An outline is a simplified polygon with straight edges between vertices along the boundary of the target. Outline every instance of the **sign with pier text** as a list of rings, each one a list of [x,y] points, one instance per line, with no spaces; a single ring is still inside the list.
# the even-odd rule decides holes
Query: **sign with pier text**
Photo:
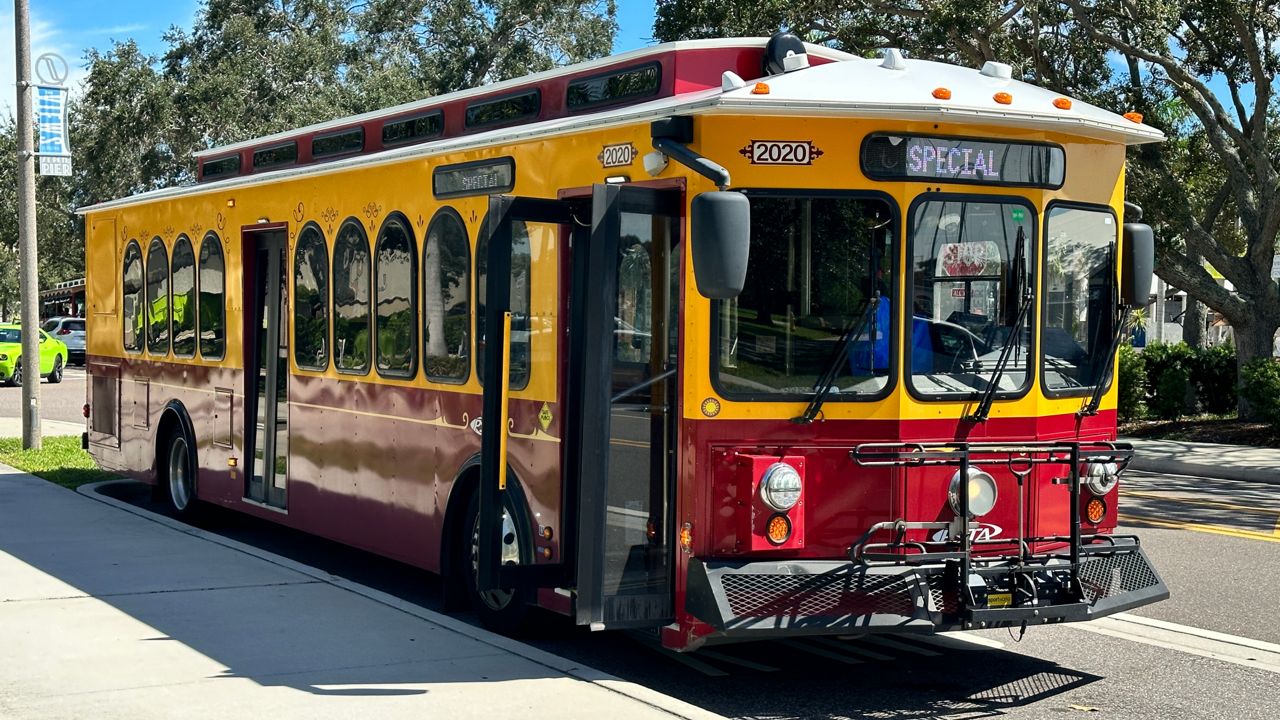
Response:
[[[47,176],[70,176],[72,172],[70,149],[67,137],[67,90],[61,87],[38,85],[35,88],[35,113],[39,136],[38,153],[40,174]]]

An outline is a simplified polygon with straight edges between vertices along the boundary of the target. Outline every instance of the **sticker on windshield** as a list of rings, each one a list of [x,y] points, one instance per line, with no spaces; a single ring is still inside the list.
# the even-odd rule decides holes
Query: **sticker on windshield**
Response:
[[[1025,218],[1025,208],[1014,206],[1010,210],[1010,216],[1013,222],[1018,223],[1024,222]]]
[[[747,145],[738,151],[753,164],[774,165],[811,165],[815,159],[825,154],[810,141],[753,140]]]
[[[1001,268],[1001,255],[999,246],[994,241],[982,241],[978,242],[949,243],[942,245],[938,257],[938,274],[947,277],[966,277],[999,275]]]

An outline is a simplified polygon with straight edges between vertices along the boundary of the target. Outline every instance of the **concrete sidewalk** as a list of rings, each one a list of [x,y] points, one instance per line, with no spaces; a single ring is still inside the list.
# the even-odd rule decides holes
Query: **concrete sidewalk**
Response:
[[[57,436],[72,436],[79,437],[87,429],[84,422],[75,423],[48,419],[42,419],[41,424],[42,435],[46,437]],[[0,417],[0,438],[22,438],[22,419],[18,417]]]
[[[81,489],[78,494],[0,464],[0,718],[67,718],[268,717],[273,718],[495,718],[525,716],[566,718],[718,718],[685,703],[331,575]]]
[[[1130,467],[1137,470],[1267,483],[1280,485],[1280,449],[1178,441],[1125,438],[1120,441],[1131,442],[1136,453]]]

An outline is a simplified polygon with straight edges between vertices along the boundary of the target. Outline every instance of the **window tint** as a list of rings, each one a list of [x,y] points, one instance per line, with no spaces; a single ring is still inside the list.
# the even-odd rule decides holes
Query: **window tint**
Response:
[[[512,221],[512,248],[510,284],[510,304],[512,318],[510,343],[511,349],[509,373],[511,390],[521,389],[528,384],[530,364],[530,320],[531,294],[530,281],[531,263],[530,240],[528,229],[523,221]],[[484,349],[488,238],[488,219],[487,216],[480,230],[476,253],[476,304],[477,310],[476,353],[477,365],[483,383]]]
[[[50,333],[54,332],[62,321],[58,320],[48,320],[42,327],[43,330]]]
[[[465,114],[465,127],[470,128],[477,128],[508,123],[536,116],[540,109],[540,91],[533,90],[496,99],[476,102],[467,106]]]
[[[202,179],[207,181],[239,174],[241,161],[239,154],[205,161],[202,167]]]
[[[200,354],[205,359],[222,359],[225,350],[224,259],[220,238],[214,233],[210,232],[202,240],[199,257],[198,288],[199,296],[197,329],[200,340]]]
[[[566,93],[566,103],[569,109],[576,110],[630,99],[650,96],[656,94],[659,88],[660,72],[659,65],[655,63],[636,68],[631,68],[600,76],[579,80],[569,83]]]
[[[85,329],[85,322],[82,320],[70,320],[68,321],[63,321],[65,329],[72,331],[78,331],[83,332]]]
[[[1046,221],[1046,257],[1044,325],[1041,339],[1044,387],[1050,391],[1069,391],[1094,386],[1102,379],[1113,358],[1109,356],[1116,312],[1115,254],[1118,226],[1113,215],[1108,211],[1066,207],[1052,207]]]
[[[328,365],[328,304],[329,263],[327,246],[321,232],[317,226],[311,224],[302,229],[296,244],[294,262],[294,331],[295,335],[294,352],[295,363],[301,368],[313,370],[325,370]]]
[[[145,337],[143,303],[144,274],[142,256],[138,243],[131,240],[125,250],[123,264],[123,341],[124,349],[131,352],[142,352]]]
[[[312,156],[317,159],[332,156],[361,151],[364,145],[364,129],[359,127],[351,129],[317,137],[312,140]]]
[[[362,374],[368,372],[370,349],[370,298],[371,260],[367,237],[360,222],[351,217],[342,225],[334,246],[333,267],[334,345],[335,365],[339,371]]]
[[[409,118],[387,122],[382,128],[382,137],[384,145],[393,145],[429,139],[441,135],[443,131],[443,115],[441,111],[435,111],[427,114]]]
[[[291,164],[297,161],[297,144],[294,140],[277,146],[256,151],[253,153],[252,163],[255,170]]]
[[[182,234],[175,242],[172,259],[172,307],[173,351],[176,356],[193,357],[196,350],[196,312],[197,308],[195,278],[195,259],[190,240]]]
[[[166,355],[169,350],[169,322],[170,318],[169,297],[169,271],[166,250],[161,239],[158,237],[153,239],[149,247],[146,265],[146,283],[147,347],[150,354]]]
[[[464,382],[469,375],[470,289],[471,256],[466,230],[460,216],[448,207],[438,212],[428,230],[424,244],[423,261],[425,371],[429,379],[445,382]]]
[[[383,225],[377,241],[376,276],[376,304],[377,369],[380,374],[401,377],[411,377],[416,373],[417,319],[416,284],[415,280],[416,258],[414,240],[406,220],[399,213],[390,215]]]

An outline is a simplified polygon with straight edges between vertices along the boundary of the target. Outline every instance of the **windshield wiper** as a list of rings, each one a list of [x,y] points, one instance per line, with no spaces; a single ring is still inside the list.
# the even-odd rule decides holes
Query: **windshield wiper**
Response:
[[[881,296],[877,290],[867,304],[860,318],[851,324],[840,337],[834,354],[823,373],[815,383],[813,388],[814,394],[809,404],[802,415],[791,419],[791,423],[806,424],[812,423],[820,411],[826,397],[834,386],[849,352],[849,346],[853,338],[861,336],[864,330],[870,325],[872,330],[872,336],[868,342],[869,352],[874,359],[875,337],[876,330],[874,320],[877,316]]]
[[[1081,417],[1093,416],[1097,414],[1103,392],[1110,381],[1114,368],[1116,355],[1128,324],[1130,315],[1128,306],[1120,305],[1119,316],[1116,322],[1116,327],[1108,353],[1105,357],[1106,365],[1102,376],[1098,378],[1093,390],[1086,403],[1076,414]]]
[[[1013,350],[1020,340],[1021,331],[1031,308],[1033,297],[1026,277],[1025,258],[1026,237],[1020,226],[1017,232],[1015,250],[1011,271],[1010,283],[1013,297],[1020,295],[1022,299],[1013,325],[1001,348],[1000,353],[979,403],[974,412],[965,418],[969,422],[984,423],[988,418],[1000,380],[1007,367]]]

